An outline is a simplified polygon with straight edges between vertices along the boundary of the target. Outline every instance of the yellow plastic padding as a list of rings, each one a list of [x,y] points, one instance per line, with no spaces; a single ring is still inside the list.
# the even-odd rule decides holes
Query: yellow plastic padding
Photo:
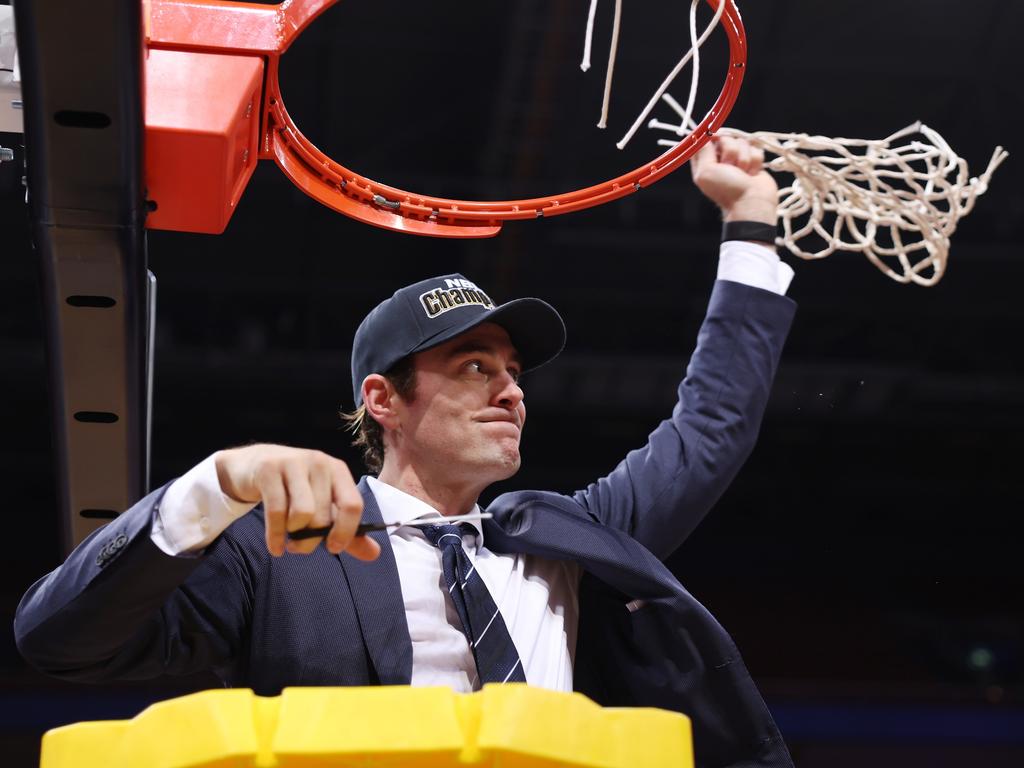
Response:
[[[559,693],[522,685],[490,685],[474,694],[457,694],[446,688],[379,687],[371,688],[286,688],[279,697],[259,697],[249,690],[213,690],[154,704],[131,720],[81,723],[50,730],[43,738],[41,768],[311,768],[315,766],[433,767],[470,765],[521,768],[562,765],[613,768],[693,767],[690,720],[681,714],[655,709],[602,708],[580,694]]]

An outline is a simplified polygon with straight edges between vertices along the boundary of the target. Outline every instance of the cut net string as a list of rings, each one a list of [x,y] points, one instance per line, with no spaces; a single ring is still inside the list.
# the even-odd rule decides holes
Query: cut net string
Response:
[[[929,286],[938,283],[945,271],[952,236],[960,219],[972,211],[977,197],[986,191],[993,173],[1009,154],[998,146],[980,177],[970,178],[966,161],[957,155],[939,133],[919,121],[881,140],[833,138],[794,133],[748,132],[724,128],[717,135],[742,137],[774,157],[765,164],[769,171],[792,174],[793,182],[779,190],[779,209],[782,231],[776,242],[802,259],[821,259],[837,251],[860,251],[885,274],[899,282]],[[677,139],[659,139],[659,146],[673,147],[697,125],[692,117],[699,77],[699,48],[718,24],[727,0],[720,0],[713,19],[698,38],[696,13],[700,0],[692,0],[689,19],[691,48],[663,82],[617,146],[622,150],[660,101],[673,110],[679,123],[651,119],[647,127],[674,133]],[[685,108],[666,91],[691,58],[693,62],[689,94]],[[600,128],[606,122],[617,34],[615,30],[609,62]],[[594,28],[588,21],[584,68],[589,67],[590,40]],[[816,247],[803,242],[813,238],[820,240]],[[596,11],[597,0],[592,0],[591,17]]]
[[[697,35],[696,14],[701,0],[691,0],[689,19],[691,45],[690,49],[669,73],[630,128],[616,146],[621,150],[628,144],[644,121],[657,105],[658,101],[689,61],[693,60],[691,83],[687,114],[691,114],[696,98],[697,87],[699,80],[699,49],[717,26],[725,9],[725,0],[721,0],[711,21],[699,37]],[[601,115],[597,127],[605,129],[610,105],[611,86],[617,50],[621,20],[621,0],[617,0],[607,67]],[[586,31],[583,59],[581,63],[581,68],[584,72],[589,71],[594,22],[598,0],[591,0]]]

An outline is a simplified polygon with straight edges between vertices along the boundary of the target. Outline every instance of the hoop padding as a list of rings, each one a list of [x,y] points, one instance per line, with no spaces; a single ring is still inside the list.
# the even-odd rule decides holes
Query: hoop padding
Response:
[[[276,67],[268,78],[269,116],[268,146],[272,156],[287,176],[305,192],[330,208],[373,225],[423,235],[458,237],[482,237],[497,234],[503,221],[531,219],[565,214],[609,202],[633,193],[656,182],[682,165],[723,125],[738,95],[746,66],[747,48],[744,28],[734,0],[706,0],[717,11],[719,2],[725,2],[721,22],[728,37],[730,62],[724,85],[715,103],[690,135],[651,162],[618,177],[586,188],[543,197],[508,201],[472,201],[441,198],[410,192],[369,179],[331,159],[302,134],[288,113],[280,94]]]

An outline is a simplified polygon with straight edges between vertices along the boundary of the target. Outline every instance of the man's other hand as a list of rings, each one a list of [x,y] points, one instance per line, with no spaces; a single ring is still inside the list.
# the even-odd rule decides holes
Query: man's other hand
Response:
[[[295,541],[288,540],[288,533],[311,527],[331,527],[324,544],[333,555],[345,551],[361,560],[373,560],[380,554],[379,545],[367,536],[354,536],[363,511],[363,501],[346,463],[319,451],[269,444],[258,444],[217,452],[215,459],[218,479],[223,493],[239,501],[264,503],[267,548],[272,555],[281,556],[285,551],[305,555],[315,550],[322,539],[318,538]]]
[[[706,197],[718,205],[722,212],[724,221],[756,221],[774,225],[777,221],[778,187],[774,179],[764,169],[764,151],[754,147],[746,139],[724,136],[713,138],[690,160],[691,172],[696,185]]]

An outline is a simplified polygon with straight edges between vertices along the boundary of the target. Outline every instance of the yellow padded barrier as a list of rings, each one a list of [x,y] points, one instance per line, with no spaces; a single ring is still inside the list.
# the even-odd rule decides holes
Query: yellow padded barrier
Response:
[[[457,694],[446,688],[376,687],[372,688],[290,688],[277,697],[259,697],[249,690],[212,690],[154,704],[131,720],[81,723],[50,730],[43,738],[41,768],[237,768],[390,767],[494,766],[502,768],[538,768],[552,766],[584,766],[596,768],[693,767],[690,720],[681,714],[655,709],[602,708],[580,694],[559,693],[521,685],[490,685],[474,694]]]

